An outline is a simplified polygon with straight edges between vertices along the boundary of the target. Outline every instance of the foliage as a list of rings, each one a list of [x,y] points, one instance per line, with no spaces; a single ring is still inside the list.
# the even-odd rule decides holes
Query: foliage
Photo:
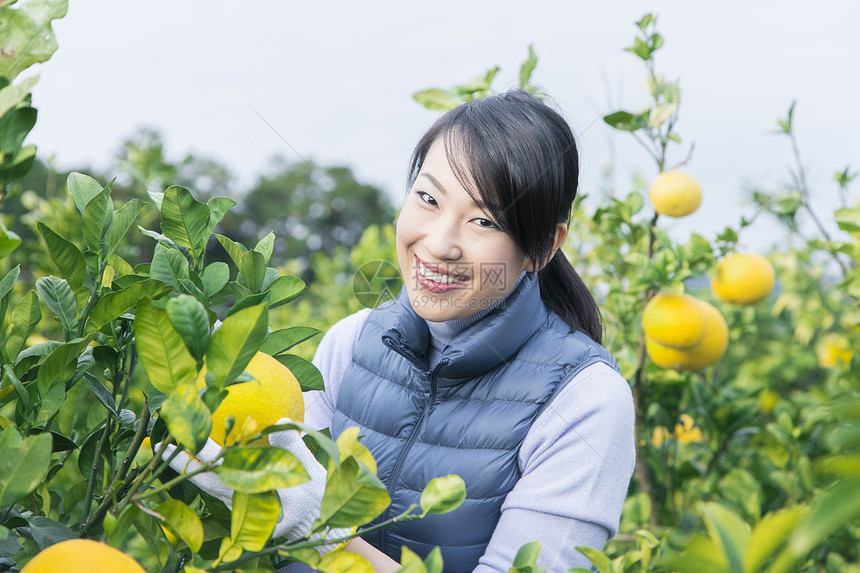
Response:
[[[489,69],[485,74],[474,78],[465,84],[456,86],[449,89],[432,88],[413,93],[413,99],[421,105],[430,110],[439,111],[447,111],[454,108],[462,103],[487,96],[496,93],[491,84],[500,70],[499,65]],[[531,76],[537,64],[537,55],[530,44],[527,58],[520,67],[519,74],[519,87],[535,94],[539,97],[544,97],[542,91],[531,82]]]
[[[84,174],[72,173],[67,185],[80,216],[83,245],[70,241],[43,224],[39,226],[49,253],[61,276],[40,277],[26,295],[17,298],[13,288],[21,270],[17,266],[0,281],[0,317],[11,307],[11,324],[1,332],[0,446],[6,454],[0,468],[0,513],[5,537],[2,555],[20,564],[51,543],[71,537],[102,537],[135,557],[149,570],[178,569],[185,563],[203,570],[230,570],[249,560],[264,569],[271,554],[308,560],[301,550],[328,542],[324,537],[330,527],[357,527],[374,519],[388,504],[388,495],[362,451],[356,432],[336,442],[299,424],[267,428],[223,450],[199,471],[214,470],[234,491],[232,512],[186,482],[192,473],[174,474],[163,455],[172,441],[194,452],[206,442],[211,426],[211,415],[225,395],[224,388],[240,379],[251,357],[262,348],[290,367],[305,387],[318,387],[319,375],[304,359],[284,353],[308,335],[267,330],[269,308],[288,303],[306,292],[304,283],[269,266],[275,236],[269,233],[251,249],[220,235],[216,236],[237,268],[234,281],[225,262],[205,263],[206,245],[217,223],[236,202],[219,196],[201,204],[185,188],[174,186],[150,196],[160,215],[160,231],[137,228],[156,244],[152,261],[133,267],[115,253],[144,206],[136,198],[114,209],[110,184],[104,187]],[[290,428],[306,431],[330,462],[322,516],[309,534],[322,533],[324,538],[269,541],[280,510],[273,489],[307,480],[300,464],[283,464],[286,451],[248,445],[273,430]],[[419,513],[412,508],[380,525],[452,510],[463,500],[462,480],[430,481]],[[30,334],[42,320],[52,321],[55,339],[28,346]],[[203,363],[211,374],[200,392],[194,384]],[[217,308],[225,319],[212,335]],[[165,530],[180,540],[171,544]]]

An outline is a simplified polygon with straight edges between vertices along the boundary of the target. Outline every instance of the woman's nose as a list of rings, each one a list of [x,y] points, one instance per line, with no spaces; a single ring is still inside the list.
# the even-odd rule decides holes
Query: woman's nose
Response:
[[[438,221],[427,230],[424,237],[424,244],[427,254],[439,261],[452,260],[459,260],[462,256],[461,237],[456,225],[442,221]]]

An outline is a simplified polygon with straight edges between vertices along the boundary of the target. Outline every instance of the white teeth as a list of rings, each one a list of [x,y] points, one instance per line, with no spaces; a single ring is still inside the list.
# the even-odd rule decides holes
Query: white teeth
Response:
[[[444,275],[432,271],[423,264],[419,262],[419,270],[423,276],[437,283],[450,284],[456,282],[461,282],[465,280],[464,278],[450,275]]]

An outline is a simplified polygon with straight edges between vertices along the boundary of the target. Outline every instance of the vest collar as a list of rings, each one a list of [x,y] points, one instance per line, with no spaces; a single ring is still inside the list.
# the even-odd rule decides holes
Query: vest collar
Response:
[[[511,358],[521,346],[535,334],[547,320],[547,311],[541,299],[537,273],[528,272],[515,289],[498,308],[460,333],[443,348],[437,371],[439,385],[456,383],[455,379],[471,378],[484,373]],[[411,307],[405,285],[393,302],[379,309],[385,311],[382,342],[408,359],[423,370],[427,370],[427,352],[429,340],[429,332],[426,321]]]

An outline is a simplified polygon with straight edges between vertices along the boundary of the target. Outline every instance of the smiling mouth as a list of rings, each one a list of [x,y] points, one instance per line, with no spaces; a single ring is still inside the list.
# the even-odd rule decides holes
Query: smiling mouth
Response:
[[[454,285],[466,282],[469,278],[461,275],[457,275],[434,271],[416,256],[415,258],[417,271],[420,275],[430,281],[443,285]]]

